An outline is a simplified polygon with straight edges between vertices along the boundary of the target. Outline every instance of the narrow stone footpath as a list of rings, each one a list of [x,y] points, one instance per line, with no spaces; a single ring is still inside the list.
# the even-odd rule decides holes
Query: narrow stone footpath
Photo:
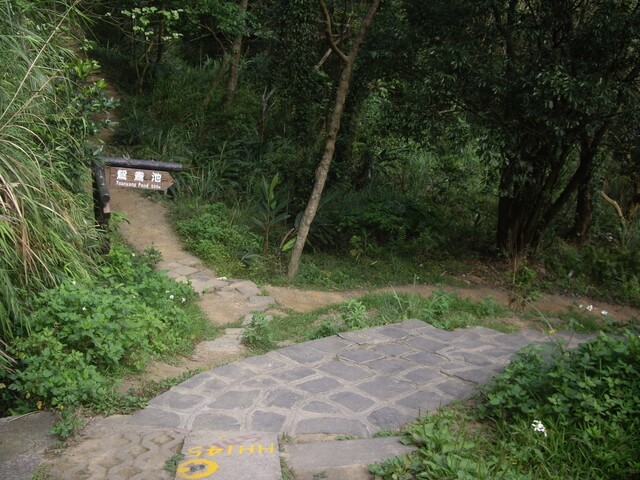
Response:
[[[416,319],[396,324],[350,332],[284,348],[201,373],[153,399],[146,408],[129,417],[121,416],[103,420],[89,429],[87,439],[67,455],[80,461],[63,463],[65,479],[166,479],[174,478],[163,470],[166,461],[180,451],[184,456],[178,466],[178,479],[280,479],[279,453],[283,454],[298,479],[329,478],[351,480],[368,478],[365,465],[346,476],[343,470],[333,476],[326,474],[340,457],[339,452],[349,448],[349,442],[313,445],[310,450],[298,445],[286,445],[278,439],[312,437],[319,434],[346,435],[350,438],[369,439],[382,430],[397,430],[417,417],[455,400],[469,397],[508,363],[512,355],[525,344],[559,341],[572,348],[588,337],[561,333],[550,337],[529,329],[509,335],[481,327],[452,331],[440,330]],[[377,461],[403,451],[397,439],[387,439],[374,454]],[[101,456],[89,463],[82,460],[99,451]],[[312,462],[323,458],[330,463],[318,466]],[[371,451],[371,444],[366,443],[359,451]],[[330,450],[316,459],[316,451]]]

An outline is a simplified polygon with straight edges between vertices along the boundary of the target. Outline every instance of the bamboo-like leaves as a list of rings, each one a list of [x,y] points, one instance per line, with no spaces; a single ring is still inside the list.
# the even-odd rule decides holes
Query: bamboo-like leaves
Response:
[[[0,339],[9,340],[17,330],[27,331],[25,306],[27,297],[70,276],[81,277],[87,275],[92,264],[87,252],[88,240],[94,235],[87,196],[78,191],[73,192],[68,189],[68,161],[75,165],[75,175],[86,180],[88,169],[82,165],[83,139],[78,140],[69,126],[76,118],[68,118],[71,88],[65,84],[65,66],[70,58],[69,52],[59,46],[64,23],[74,7],[59,2],[56,10],[36,9],[17,12],[11,1],[0,0],[0,65],[6,66],[0,74]],[[0,347],[0,365],[8,359]]]

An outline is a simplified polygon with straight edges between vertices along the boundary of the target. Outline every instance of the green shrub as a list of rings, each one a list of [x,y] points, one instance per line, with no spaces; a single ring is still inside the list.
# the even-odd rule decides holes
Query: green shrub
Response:
[[[115,244],[110,253],[100,266],[101,278],[92,281],[67,280],[58,287],[45,291],[32,301],[32,313],[29,317],[30,330],[24,330],[9,346],[8,353],[17,360],[12,372],[5,372],[0,382],[7,387],[0,390],[0,405],[19,409],[82,405],[103,405],[113,374],[126,370],[140,369],[151,356],[185,351],[191,344],[198,324],[184,307],[195,295],[190,286],[170,280],[164,272],[153,270],[153,263],[159,259],[155,252],[139,255]]]
[[[263,314],[258,313],[254,315],[248,326],[244,329],[241,341],[242,344],[259,351],[267,351],[274,348],[275,343],[273,339],[273,334],[269,319]]]
[[[231,220],[232,215],[222,203],[214,203],[201,208],[187,217],[177,218],[176,222],[177,230],[184,240],[185,246],[205,262],[215,266],[217,272],[223,275],[229,275],[242,270],[244,265],[242,261],[243,257],[260,252],[261,240],[257,235],[250,233],[238,226]]]
[[[96,367],[89,362],[83,352],[67,348],[52,329],[45,328],[29,337],[15,341],[11,351],[18,363],[13,374],[7,375],[10,382],[6,395],[13,391],[18,399],[13,402],[19,411],[26,410],[35,406],[39,408],[51,407],[60,409],[71,405],[90,404],[98,402],[105,396],[111,383]]]
[[[153,346],[164,326],[159,313],[144,302],[134,287],[125,286],[115,289],[68,282],[56,289],[46,291],[37,302],[37,308],[30,318],[32,336],[46,329],[51,331],[68,349],[84,353],[87,362],[104,371],[112,371],[121,366],[141,366],[153,350]]]
[[[511,416],[524,415],[539,418],[552,418],[559,423],[618,423],[634,417],[640,418],[640,405],[636,401],[640,393],[640,338],[636,335],[628,334],[624,340],[601,333],[596,339],[584,343],[574,350],[554,348],[545,352],[539,347],[530,347],[517,355],[516,360],[507,367],[504,373],[494,379],[494,383],[485,390],[487,400],[486,414]]]
[[[347,328],[351,330],[358,330],[370,326],[367,322],[368,316],[366,306],[360,301],[351,299],[344,304],[343,303],[341,316],[342,320]]]

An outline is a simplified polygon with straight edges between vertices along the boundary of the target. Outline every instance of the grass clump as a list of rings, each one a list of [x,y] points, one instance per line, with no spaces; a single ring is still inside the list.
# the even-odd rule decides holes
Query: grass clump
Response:
[[[486,326],[507,332],[512,328],[500,321],[500,317],[511,314],[508,310],[488,298],[478,302],[460,297],[454,293],[438,291],[425,298],[419,294],[385,293],[370,293],[358,299],[353,299],[331,306],[323,307],[310,312],[301,313],[293,312],[285,316],[275,316],[270,325],[275,340],[299,342],[312,339],[317,339],[347,331],[396,323],[409,319],[419,319],[443,329],[465,328],[475,326]]]
[[[484,388],[478,402],[464,407],[457,405],[424,417],[405,431],[405,441],[416,445],[418,449],[414,454],[390,460],[370,468],[378,480],[419,478],[528,479],[565,478],[606,479],[631,479],[640,474],[640,461],[637,456],[640,446],[640,407],[636,401],[640,392],[640,339],[634,333],[622,338],[603,334],[569,352],[557,345],[545,349],[529,347],[521,352],[492,384]]]
[[[492,298],[488,297],[480,301],[475,301],[461,297],[454,293],[440,290],[432,293],[427,297],[411,293],[395,293],[369,294],[362,298],[363,302],[378,320],[378,324],[392,323],[413,318],[422,320],[438,328],[449,330],[479,326],[486,326],[500,330],[508,330],[510,329],[497,319],[510,314],[506,308],[496,303]]]
[[[242,344],[249,347],[255,352],[263,352],[273,349],[276,345],[273,338],[273,330],[271,326],[269,318],[264,314],[260,313],[256,313],[247,327],[244,329],[241,340]]]

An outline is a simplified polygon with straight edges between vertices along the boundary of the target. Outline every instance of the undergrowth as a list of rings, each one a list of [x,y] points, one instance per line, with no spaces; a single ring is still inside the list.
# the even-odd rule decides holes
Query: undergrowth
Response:
[[[602,479],[632,479],[640,475],[640,461],[637,456],[640,446],[640,407],[636,401],[640,392],[640,340],[637,335],[628,333],[624,338],[601,335],[573,350],[566,350],[557,345],[548,348],[528,347],[488,386],[483,389],[480,398],[466,406],[454,405],[422,418],[405,431],[405,442],[416,445],[417,449],[414,454],[389,460],[370,468],[378,480],[427,479],[457,478],[462,479],[536,479],[559,478]]]
[[[268,324],[269,334],[274,342],[287,341],[298,342],[330,336],[341,332],[395,323],[410,319],[419,319],[437,327],[450,330],[475,326],[484,326],[504,331],[511,331],[510,327],[500,320],[503,316],[511,315],[509,311],[489,298],[479,301],[468,300],[453,293],[437,291],[425,298],[417,294],[383,293],[370,293],[358,299],[353,299],[336,305],[323,307],[310,312],[291,312],[285,316],[275,316]]]
[[[160,258],[154,250],[139,255],[119,245],[114,245],[110,253],[101,261],[98,279],[82,281],[70,280],[44,292],[33,300],[29,321],[30,329],[21,331],[11,344],[8,352],[17,362],[11,372],[0,372],[0,406],[12,413],[21,413],[35,409],[53,409],[62,413],[81,405],[99,411],[138,402],[138,400],[115,394],[113,388],[117,378],[128,372],[140,371],[151,358],[187,352],[208,330],[206,320],[189,306],[196,295],[190,286],[170,280],[164,272],[154,270],[153,265]]]

